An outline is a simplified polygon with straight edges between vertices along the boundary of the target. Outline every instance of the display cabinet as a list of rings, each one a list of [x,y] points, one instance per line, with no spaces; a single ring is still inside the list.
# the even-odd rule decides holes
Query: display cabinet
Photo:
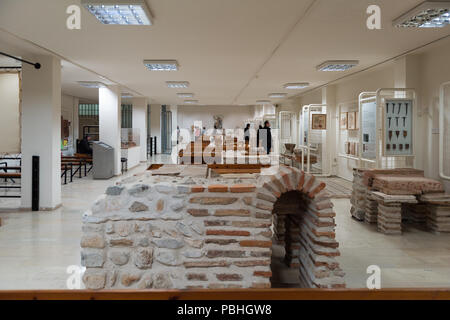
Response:
[[[446,180],[450,180],[450,81],[444,83],[440,86],[439,121],[439,173],[441,178]]]
[[[319,104],[311,104],[303,107],[300,117],[299,135],[300,139],[298,148],[294,151],[296,155],[297,162],[300,162],[299,168],[309,173],[313,173],[317,175],[329,175],[329,168],[326,147],[327,149],[327,128],[329,121],[327,111],[327,105]]]

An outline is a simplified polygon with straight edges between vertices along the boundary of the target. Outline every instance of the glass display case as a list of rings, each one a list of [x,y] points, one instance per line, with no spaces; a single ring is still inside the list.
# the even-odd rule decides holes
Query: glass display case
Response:
[[[138,128],[122,128],[121,131],[121,147],[122,149],[126,149],[140,146],[140,129]]]

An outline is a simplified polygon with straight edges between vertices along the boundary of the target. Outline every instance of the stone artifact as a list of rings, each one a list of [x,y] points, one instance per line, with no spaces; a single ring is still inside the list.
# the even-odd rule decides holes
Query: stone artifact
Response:
[[[291,267],[299,269],[301,287],[340,288],[345,287],[344,275],[336,259],[339,254],[338,243],[335,239],[335,214],[324,184],[311,175],[294,168],[282,167],[267,170],[272,174],[236,181],[222,178],[212,179],[192,177],[186,185],[186,178],[175,176],[154,176],[149,172],[124,180],[96,201],[91,210],[83,218],[82,257],[86,270],[83,280],[88,289],[213,288],[271,288],[272,229],[276,240],[284,242],[286,250],[285,262]]]

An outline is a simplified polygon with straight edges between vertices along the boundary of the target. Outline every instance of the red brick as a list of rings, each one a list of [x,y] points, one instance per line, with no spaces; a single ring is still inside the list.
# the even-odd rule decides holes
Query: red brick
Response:
[[[300,177],[299,182],[297,186],[297,190],[300,191],[302,191],[305,179],[305,174],[302,170]]]
[[[271,178],[271,182],[278,188],[281,193],[285,193],[287,190],[283,183],[275,176],[272,176]]]
[[[308,195],[310,198],[314,198],[318,193],[324,189],[325,189],[326,185],[324,182],[321,182],[318,186],[311,191],[310,191]]]
[[[226,185],[209,185],[208,187],[208,191],[211,192],[228,192],[228,186]]]
[[[199,193],[204,192],[205,188],[202,186],[196,185],[198,186],[192,186],[191,188],[191,192],[194,193]]]
[[[263,266],[269,266],[271,263],[270,259],[267,259],[263,260],[249,260],[235,261],[233,264],[239,267],[244,267]]]
[[[206,205],[228,205],[234,203],[238,200],[238,198],[218,197],[194,197],[196,198],[191,198],[189,202],[192,203]]]
[[[209,216],[209,213],[207,209],[188,209],[187,212],[191,215],[195,217],[198,217]]]
[[[272,247],[272,242],[270,241],[252,240],[242,240],[244,241],[240,241],[240,246],[243,247],[257,247],[268,248]]]
[[[309,179],[306,183],[303,189],[304,190],[302,191],[306,193],[310,191],[310,189],[313,185],[315,181],[315,176],[311,175],[310,174]]]
[[[227,261],[221,260],[217,260],[219,261],[194,261],[184,262],[184,266],[187,268],[201,268],[220,267],[229,267],[231,263]]]
[[[205,220],[204,223],[205,226],[230,226],[231,224],[231,222],[230,221],[222,220]]]
[[[248,216],[250,215],[250,211],[245,209],[217,209],[214,214],[216,216]]]
[[[286,187],[289,191],[293,190],[293,188],[290,181],[290,177],[289,174],[286,173],[282,173],[281,176],[283,180],[285,185],[286,185]]]
[[[253,275],[256,276],[268,278],[272,277],[272,272],[270,271],[254,271]]]
[[[237,243],[239,241],[235,239],[207,239],[206,238],[205,243],[210,244],[224,245],[228,245],[233,243]]]
[[[239,281],[243,278],[241,274],[216,274],[217,279],[221,281]]]
[[[236,230],[207,230],[206,233],[206,235],[214,235],[233,236],[250,236],[250,232],[246,231]]]
[[[207,257],[210,258],[226,257],[227,258],[240,258],[245,257],[245,251],[233,250],[208,250],[206,254]]]
[[[271,288],[271,284],[269,283],[252,283],[252,284],[251,288],[256,289],[269,289]]]
[[[253,192],[256,188],[256,186],[252,184],[235,184],[237,185],[233,185],[230,187],[230,191],[233,193],[246,193]]]
[[[204,273],[187,273],[186,276],[187,280],[194,281],[208,281],[207,275]]]

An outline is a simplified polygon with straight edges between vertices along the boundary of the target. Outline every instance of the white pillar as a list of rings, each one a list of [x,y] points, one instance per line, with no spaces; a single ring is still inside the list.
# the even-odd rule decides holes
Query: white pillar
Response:
[[[150,119],[151,123],[150,127],[151,131],[151,136],[153,137],[157,136],[157,153],[161,154],[161,105],[151,105],[151,112]]]
[[[132,99],[132,123],[133,129],[137,128],[140,132],[139,131],[140,137],[140,162],[147,162],[147,98],[143,97],[137,97]]]
[[[28,60],[37,61],[42,65],[41,70],[27,64],[23,64],[22,73],[22,151],[21,207],[26,208],[31,208],[32,198],[32,156],[40,156],[39,189],[39,207],[44,210],[51,210],[61,206],[61,179],[60,175],[61,155],[61,67],[60,60],[51,56],[37,56],[28,58]]]
[[[336,131],[336,119],[337,115],[336,98],[336,87],[332,85],[322,88],[322,104],[327,105],[327,123],[326,138],[322,134],[323,142],[326,146],[322,152],[323,158],[323,169],[324,173],[335,174],[337,173],[337,152],[336,147],[337,141],[335,133]]]
[[[178,106],[176,105],[171,105],[170,108],[170,110],[172,114],[172,132],[168,133],[171,135],[172,143],[172,147],[176,146],[176,136],[177,138],[176,132],[178,124]]]
[[[115,85],[99,88],[99,137],[100,141],[109,145],[114,148],[115,161],[114,170],[115,175],[121,175],[121,91],[119,86]]]
[[[77,139],[79,139],[79,98],[74,98],[73,101],[73,115],[72,122],[73,138],[74,152],[76,152],[77,148]]]

